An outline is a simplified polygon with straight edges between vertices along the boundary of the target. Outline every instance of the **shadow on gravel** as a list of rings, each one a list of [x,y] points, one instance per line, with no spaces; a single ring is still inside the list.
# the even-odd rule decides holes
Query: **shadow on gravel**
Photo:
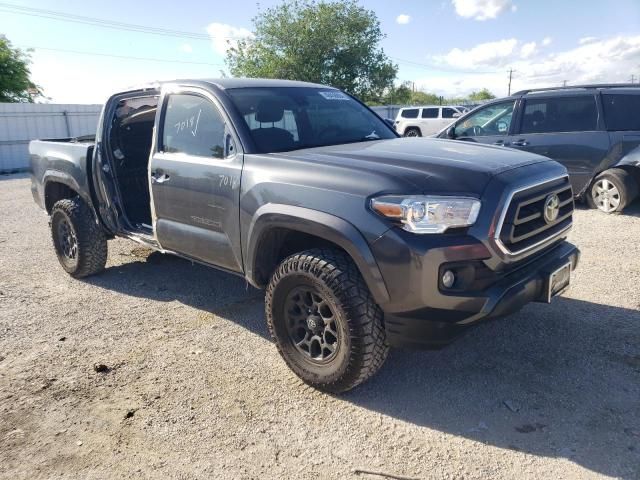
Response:
[[[538,456],[565,458],[595,472],[622,478],[636,478],[640,469],[640,311],[559,297],[552,305],[532,304],[516,315],[476,327],[451,345],[439,351],[393,350],[385,366],[371,381],[338,398],[360,407],[417,425],[468,438],[482,443]],[[171,256],[135,247],[130,255],[140,260],[108,268],[103,274],[87,279],[88,283],[129,295],[166,302],[175,300],[201,310],[222,315],[258,335],[268,337],[263,315],[241,315],[237,310],[248,304],[262,305],[264,294],[246,285],[243,279]]]
[[[565,458],[595,472],[620,478],[637,479],[640,474],[640,311],[632,310],[559,297],[552,305],[532,304],[517,314],[476,328],[447,348],[436,352],[392,351],[387,364],[377,377],[343,398],[357,405],[404,421],[464,437],[483,443],[539,456]]]
[[[254,303],[261,305],[264,299],[264,293],[247,284],[242,278],[173,256],[151,251],[143,247],[135,247],[124,257],[133,259],[130,263],[109,267],[101,274],[84,279],[86,283],[132,296],[164,302],[176,301],[200,310],[233,319],[233,311],[240,306]],[[264,319],[261,315],[259,318],[250,318],[250,323],[243,321],[242,325],[253,333],[270,339]]]

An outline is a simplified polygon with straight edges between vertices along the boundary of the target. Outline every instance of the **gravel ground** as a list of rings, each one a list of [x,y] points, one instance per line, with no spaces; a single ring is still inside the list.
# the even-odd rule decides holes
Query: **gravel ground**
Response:
[[[148,250],[126,240],[112,240],[106,272],[84,281],[71,280],[59,267],[50,242],[46,216],[34,205],[26,176],[0,176],[0,477],[9,479],[64,478],[219,478],[380,479],[356,471],[362,469],[416,478],[487,479],[640,477],[640,205],[636,203],[625,215],[611,216],[583,209],[577,212],[572,238],[584,252],[570,292],[550,305],[532,304],[511,317],[479,327],[443,351],[394,351],[377,377],[346,395],[334,397],[305,388],[286,368],[266,334],[262,293],[247,287],[241,279]]]

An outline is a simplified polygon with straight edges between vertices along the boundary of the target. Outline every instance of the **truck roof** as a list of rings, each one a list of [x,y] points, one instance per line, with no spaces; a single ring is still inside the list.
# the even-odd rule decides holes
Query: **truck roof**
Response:
[[[163,85],[173,83],[203,86],[206,84],[214,85],[221,89],[243,88],[262,87],[307,87],[331,89],[335,88],[325,85],[300,81],[273,79],[251,78],[208,78],[204,79],[179,79],[167,81],[159,81],[129,89],[128,91],[144,90],[149,89],[157,89]]]

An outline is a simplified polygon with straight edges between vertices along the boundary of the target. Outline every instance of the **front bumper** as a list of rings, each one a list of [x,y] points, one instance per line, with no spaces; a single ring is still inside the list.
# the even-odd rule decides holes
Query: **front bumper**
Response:
[[[385,269],[400,268],[405,270],[404,280],[395,282],[389,289],[398,301],[383,305],[387,340],[391,346],[438,348],[448,343],[471,326],[483,321],[514,313],[530,302],[547,302],[549,274],[570,262],[572,271],[577,266],[580,253],[578,248],[564,240],[502,272],[492,272],[495,276],[481,290],[446,292],[438,284],[440,266],[447,261],[462,264],[466,261],[479,263],[483,252],[485,261],[488,251],[469,237],[462,237],[456,245],[435,247],[420,251],[409,247],[409,261],[393,265],[379,261],[386,281]],[[384,248],[384,242],[376,242],[378,248]]]

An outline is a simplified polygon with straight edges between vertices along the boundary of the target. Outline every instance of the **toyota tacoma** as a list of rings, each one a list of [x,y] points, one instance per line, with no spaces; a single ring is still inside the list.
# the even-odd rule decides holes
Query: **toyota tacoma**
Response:
[[[31,141],[32,196],[49,215],[53,246],[63,269],[76,279],[98,273],[106,267],[108,239],[126,237],[163,253],[174,254],[245,278],[252,286],[266,290],[265,311],[268,328],[284,361],[305,382],[324,391],[343,392],[365,381],[381,367],[391,346],[440,347],[479,322],[513,313],[529,302],[548,302],[567,288],[579,257],[579,249],[565,240],[572,225],[574,199],[565,167],[545,157],[496,147],[421,138],[400,138],[391,127],[357,99],[337,89],[303,82],[250,79],[170,81],[116,94],[107,101],[95,136]]]

